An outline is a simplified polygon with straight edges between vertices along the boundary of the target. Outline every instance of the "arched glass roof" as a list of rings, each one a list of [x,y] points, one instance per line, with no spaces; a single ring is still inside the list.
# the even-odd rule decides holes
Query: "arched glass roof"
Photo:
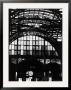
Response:
[[[47,50],[47,54],[51,52],[53,52],[54,55],[54,52],[57,57],[58,55],[55,49],[49,42],[44,40],[43,38],[36,36],[28,35],[30,36],[26,36],[18,38],[18,43],[17,41],[17,40],[14,41],[9,45],[10,55],[17,55],[17,48],[19,52],[20,50],[20,53],[18,54],[23,55],[27,55],[25,53],[29,52],[28,56],[29,55],[33,55],[33,51],[35,50],[34,56],[35,55],[37,54],[37,55],[41,55],[41,53],[42,51],[44,55],[44,51],[45,53]],[[36,52],[37,52],[40,51],[38,54]],[[17,45],[17,43],[18,44],[18,48]]]
[[[38,32],[42,32],[41,31],[48,33],[46,34],[51,34],[51,37],[55,39],[59,42],[60,41],[62,41],[62,13],[61,9],[42,9],[44,8],[40,9],[35,8],[37,9],[32,8],[34,9],[10,9],[9,11],[10,17],[9,15],[10,27],[10,33],[9,31],[10,35],[10,38],[14,36],[12,35],[14,35],[19,32],[20,33],[22,29],[22,33],[24,30],[28,30],[29,32],[30,29],[34,30],[35,29],[39,29],[40,31]]]

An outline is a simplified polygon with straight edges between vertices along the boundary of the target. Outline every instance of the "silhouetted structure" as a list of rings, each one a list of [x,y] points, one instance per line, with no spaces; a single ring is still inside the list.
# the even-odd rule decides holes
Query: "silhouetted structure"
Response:
[[[22,78],[22,81],[26,81],[29,77],[29,80],[34,81],[50,81],[48,80],[57,81],[61,81],[62,79],[62,13],[61,9],[9,9],[9,80],[12,81],[16,81],[20,79],[18,78]]]

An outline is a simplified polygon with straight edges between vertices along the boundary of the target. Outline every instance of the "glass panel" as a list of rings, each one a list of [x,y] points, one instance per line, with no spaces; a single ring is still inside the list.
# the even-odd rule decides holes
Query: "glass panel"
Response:
[[[38,40],[42,41],[41,40],[43,39],[39,37],[38,36]]]
[[[11,45],[9,45],[9,49],[11,49]]]
[[[18,46],[18,50],[22,49],[21,48],[21,46]]]
[[[42,39],[41,44],[42,45],[44,45],[44,41]]]
[[[48,43],[49,42],[45,41],[45,45],[48,45]]]
[[[21,55],[23,55],[23,50],[21,50]]]
[[[23,41],[21,41],[21,45],[23,45]]]
[[[32,49],[30,52],[30,55],[32,55]]]
[[[31,42],[34,44],[32,45],[35,45],[35,41]]]
[[[53,51],[55,51],[55,49],[56,48],[52,47]]]
[[[32,46],[30,46],[30,50],[32,50]]]
[[[27,41],[27,45],[30,45],[30,41]]]
[[[42,45],[41,41],[39,41],[39,45]]]
[[[39,50],[39,46],[36,46],[36,50]]]
[[[26,55],[26,51],[24,49],[23,54],[24,55]]]
[[[26,50],[26,46],[24,46],[23,49]]]
[[[17,55],[17,51],[14,51],[14,54]]]
[[[41,50],[41,44],[39,47],[39,50]]]
[[[12,55],[14,55],[14,50],[12,50]]]
[[[17,46],[14,46],[15,50],[17,50]]]
[[[48,46],[51,45],[48,41]]]
[[[11,43],[14,44],[14,42]]]
[[[30,39],[30,45],[32,45],[32,41]]]
[[[30,46],[27,46],[27,50],[30,50]]]
[[[18,54],[21,55],[21,50],[20,51],[19,49]]]
[[[50,44],[48,47],[48,50],[52,50],[52,46]]]
[[[21,46],[22,51],[23,50],[23,46]]]
[[[37,40],[36,43],[37,46],[39,44]]]
[[[18,38],[19,42],[21,39],[22,38]]]
[[[26,40],[26,36],[24,36],[24,40]]]
[[[32,40],[32,36],[28,37],[31,39],[29,40]]]
[[[22,44],[20,43],[22,42],[18,41],[18,45]]]
[[[49,50],[47,45],[46,47],[45,45],[45,49],[48,50]]]
[[[35,50],[35,46],[32,46],[32,49]]]
[[[29,36],[27,36],[27,40],[30,40]]]
[[[38,37],[36,35],[36,40],[38,40]]]
[[[15,45],[17,45],[17,40],[15,40]]]
[[[21,40],[23,40],[23,37],[21,37]]]
[[[14,45],[12,45],[12,49],[14,49]]]
[[[24,45],[26,45],[26,41],[23,41]]]
[[[35,40],[35,36],[31,37],[34,39],[32,40]]]

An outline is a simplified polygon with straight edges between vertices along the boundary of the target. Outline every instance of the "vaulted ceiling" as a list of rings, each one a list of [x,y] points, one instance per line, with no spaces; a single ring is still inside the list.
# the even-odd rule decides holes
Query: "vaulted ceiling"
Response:
[[[25,36],[26,34],[35,35],[43,38],[47,40],[54,46],[55,46],[56,49],[58,49],[57,51],[60,52],[59,48],[61,48],[61,47],[62,37],[62,10],[60,9],[45,9],[41,8],[43,9],[39,9],[35,8],[37,9],[9,9],[9,42],[11,42],[15,40],[19,37],[23,36],[23,35]]]
[[[32,31],[39,32],[45,34],[47,35],[45,36],[49,36],[57,40],[58,42],[58,38],[59,36],[61,42],[62,32],[62,13],[61,9],[10,9],[9,12],[9,25],[10,25],[9,29],[10,33],[9,31],[10,37],[11,38],[17,34],[21,33],[22,32]]]

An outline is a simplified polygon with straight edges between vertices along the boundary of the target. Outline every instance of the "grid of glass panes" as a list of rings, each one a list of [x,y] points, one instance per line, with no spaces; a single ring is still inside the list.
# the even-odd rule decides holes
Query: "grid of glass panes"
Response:
[[[17,40],[16,40],[12,42],[9,46],[9,55],[17,55]]]
[[[26,35],[28,36],[24,36],[19,38],[11,43],[9,47],[9,54],[12,55],[18,55],[16,54],[21,55],[37,55],[42,56],[40,55],[44,56],[42,55],[48,55],[48,56],[52,55],[56,55],[57,57],[57,53],[54,48],[49,42],[44,40],[43,38],[36,36],[30,35]],[[17,42],[17,40],[18,40],[18,41]]]

